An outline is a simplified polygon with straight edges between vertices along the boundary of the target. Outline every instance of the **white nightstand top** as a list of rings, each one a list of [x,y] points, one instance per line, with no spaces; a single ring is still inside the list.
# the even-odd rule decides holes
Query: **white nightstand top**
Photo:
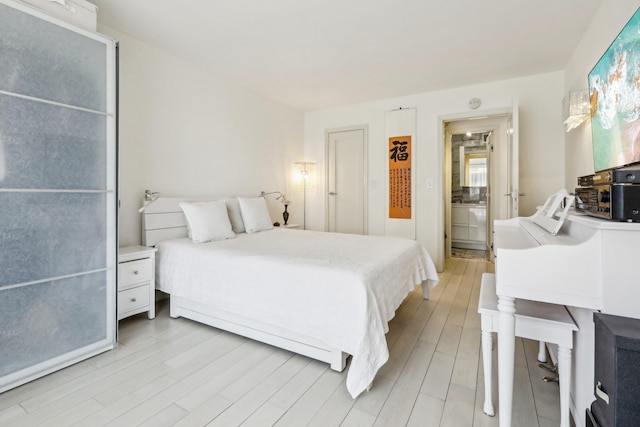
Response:
[[[138,258],[152,256],[157,250],[156,248],[136,245],[134,246],[119,247],[119,254],[118,261],[121,262]]]
[[[299,224],[289,224],[285,225],[283,224],[279,226],[281,227],[279,228],[298,228],[302,226]]]

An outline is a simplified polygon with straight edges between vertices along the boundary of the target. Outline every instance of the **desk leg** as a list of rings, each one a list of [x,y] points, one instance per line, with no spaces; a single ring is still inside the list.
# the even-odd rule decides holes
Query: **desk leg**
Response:
[[[492,400],[492,336],[491,329],[484,327],[484,321],[483,324],[483,328],[481,333],[482,347],[483,367],[485,398],[483,408],[485,414],[493,417],[495,413]]]
[[[499,423],[500,427],[510,427],[512,419],[512,410],[514,378],[515,330],[515,299],[512,297],[498,296],[499,323],[498,342],[498,361],[499,401]]]
[[[560,427],[570,427],[570,390],[572,361],[571,363],[572,355],[572,349],[558,345],[558,369],[559,379],[560,397],[561,419]]]
[[[547,362],[546,353],[546,343],[543,341],[539,341],[539,349],[537,358],[538,362],[545,363]]]

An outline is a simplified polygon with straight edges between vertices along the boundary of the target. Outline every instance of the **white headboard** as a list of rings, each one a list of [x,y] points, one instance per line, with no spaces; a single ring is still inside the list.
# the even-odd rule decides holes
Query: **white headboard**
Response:
[[[225,199],[224,195],[215,197],[159,197],[152,202],[144,201],[145,210],[143,211],[142,226],[142,244],[145,246],[154,246],[161,241],[183,237],[187,237],[188,233],[187,228],[186,219],[182,210],[179,205],[180,202],[196,202],[211,201]]]

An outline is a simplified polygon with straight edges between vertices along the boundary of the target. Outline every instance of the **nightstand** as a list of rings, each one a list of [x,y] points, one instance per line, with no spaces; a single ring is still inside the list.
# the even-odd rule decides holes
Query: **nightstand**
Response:
[[[288,224],[286,225],[282,225],[279,227],[284,228],[298,228],[302,225],[298,224]]]
[[[152,320],[155,316],[155,255],[156,249],[152,247],[137,246],[119,247],[118,268],[118,320],[125,318],[138,313],[148,312],[148,318]]]

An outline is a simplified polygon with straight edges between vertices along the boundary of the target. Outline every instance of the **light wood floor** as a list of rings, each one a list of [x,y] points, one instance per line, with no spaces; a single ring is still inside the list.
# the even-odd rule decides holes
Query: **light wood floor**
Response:
[[[159,303],[157,318],[149,321],[144,314],[120,321],[119,348],[0,395],[0,426],[65,425],[162,426],[271,426],[498,426],[497,417],[488,417],[481,411],[484,395],[480,343],[480,325],[477,306],[481,273],[493,270],[493,264],[478,260],[450,259],[437,287],[428,301],[422,299],[419,287],[408,297],[391,322],[387,337],[391,358],[379,372],[370,391],[353,400],[345,390],[345,374],[332,371],[325,364],[183,319],[169,319],[167,303]],[[558,386],[539,380],[544,373],[536,366],[537,343],[518,339],[516,343],[514,426],[557,426],[559,422]],[[497,412],[497,385],[494,379],[494,402]]]

